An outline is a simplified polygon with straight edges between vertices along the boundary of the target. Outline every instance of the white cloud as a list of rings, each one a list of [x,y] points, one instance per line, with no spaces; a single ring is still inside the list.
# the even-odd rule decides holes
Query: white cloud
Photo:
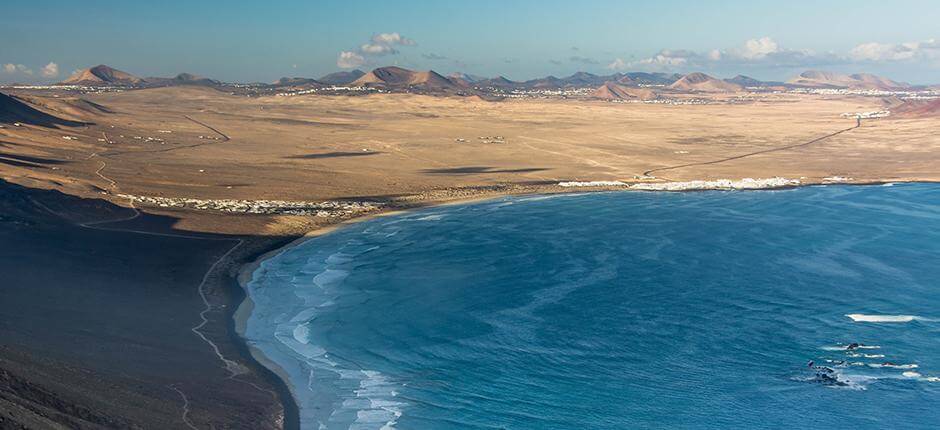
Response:
[[[43,77],[49,78],[53,78],[59,75],[59,69],[57,63],[51,62],[45,66],[40,69],[40,72]]]
[[[337,61],[337,66],[341,68],[347,69],[359,67],[365,64],[366,60],[363,56],[355,52],[348,51],[344,51],[339,54]]]
[[[389,45],[367,43],[360,46],[360,52],[367,54],[376,55],[397,54],[398,52],[396,49]]]
[[[940,65],[940,40],[930,39],[918,42],[888,43],[873,42],[860,44],[845,53],[826,52],[820,53],[805,49],[792,49],[784,47],[768,36],[746,40],[741,46],[724,49],[715,49],[702,53],[686,50],[671,50],[665,49],[650,57],[628,62],[618,58],[606,66],[612,70],[642,69],[672,71],[680,70],[737,69],[749,67],[768,68],[804,68],[841,65],[901,62],[918,63],[929,65]]]
[[[699,54],[688,50],[672,50],[664,49],[654,56],[626,63],[619,59],[620,62],[615,68],[613,63],[607,67],[615,69],[638,68],[644,69],[667,70],[680,68],[701,62],[702,58]]]
[[[624,60],[620,58],[616,58],[616,59],[607,65],[607,69],[614,70],[622,70],[626,69],[628,65],[627,64]]]
[[[372,43],[390,45],[413,46],[418,45],[415,41],[402,36],[396,32],[391,33],[380,33],[375,35],[371,38]]]
[[[823,54],[817,54],[808,50],[795,50],[782,47],[770,37],[763,37],[746,40],[742,46],[726,49],[714,49],[704,53],[687,50],[671,50],[665,49],[650,57],[626,63],[621,60],[611,64],[608,68],[621,70],[631,68],[658,70],[697,69],[705,69],[725,67],[759,66],[770,67],[805,67],[836,64],[846,62],[845,58],[831,53]]]
[[[774,40],[769,37],[763,37],[759,39],[751,39],[745,42],[744,48],[739,51],[739,55],[743,58],[750,59],[759,59],[767,57],[770,54],[780,52],[778,44]]]
[[[364,54],[375,55],[382,55],[395,54],[399,53],[395,46],[415,46],[416,42],[402,36],[396,32],[391,33],[381,33],[373,35],[369,42],[360,46],[360,52]]]
[[[407,38],[396,32],[390,33],[378,33],[373,35],[368,42],[361,45],[355,51],[344,51],[340,53],[337,61],[337,65],[342,68],[352,68],[361,66],[372,62],[373,57],[389,55],[394,55],[399,53],[397,47],[406,46],[415,46],[418,44],[413,40]]]
[[[16,64],[8,63],[3,65],[4,72],[8,74],[16,74],[18,73],[26,75],[32,75],[33,71],[22,64]]]
[[[930,60],[940,59],[940,42],[933,39],[920,42],[890,43],[880,43],[874,42],[861,44],[852,49],[849,54],[849,57],[856,61],[889,62],[903,61]]]

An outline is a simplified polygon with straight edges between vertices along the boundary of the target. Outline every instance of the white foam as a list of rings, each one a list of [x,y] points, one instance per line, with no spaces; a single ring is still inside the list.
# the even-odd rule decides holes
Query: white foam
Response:
[[[784,188],[800,185],[800,180],[777,177],[764,179],[744,178],[740,180],[735,180],[723,179],[707,181],[701,180],[682,182],[648,183],[639,183],[630,186],[630,189],[648,191],[682,191],[727,190],[750,190]]]
[[[921,376],[923,375],[918,372],[914,371],[906,371],[902,373],[902,376],[909,378],[918,378],[923,377]]]
[[[290,322],[297,323],[297,322],[302,323],[306,322],[313,318],[321,309],[315,308],[311,308],[302,311],[296,315],[292,318],[291,318]]]
[[[337,265],[344,264],[353,261],[353,256],[339,252],[338,252],[329,256],[326,260],[326,264]]]
[[[305,344],[309,344],[309,328],[306,324],[302,324],[295,327],[293,331],[293,336],[296,341]]]
[[[559,182],[558,185],[562,187],[602,187],[621,186],[625,186],[629,185],[621,181],[568,181],[566,182]]]
[[[403,384],[378,372],[362,371],[334,359],[325,348],[319,346],[310,322],[326,307],[335,306],[334,300],[343,293],[338,289],[350,273],[337,268],[350,263],[360,254],[374,250],[379,246],[366,249],[368,244],[351,241],[337,250],[305,255],[296,250],[304,246],[292,248],[271,259],[263,261],[247,286],[247,291],[255,305],[249,318],[244,335],[249,344],[262,350],[286,375],[285,380],[298,406],[302,428],[332,428],[336,424],[343,424],[344,428],[378,429],[394,427],[408,403],[396,397]],[[339,403],[331,403],[334,409],[323,413],[324,394],[335,396]],[[335,392],[325,385],[335,385]]]
[[[819,348],[827,351],[848,351],[850,350],[848,345],[839,345],[835,346],[826,346]],[[858,345],[852,349],[880,349],[881,347],[877,345]]]
[[[347,271],[335,269],[326,269],[314,277],[313,282],[319,287],[325,289],[325,288],[334,287],[342,283],[342,281],[350,274]]]
[[[418,218],[415,220],[422,221],[435,221],[443,219],[445,216],[441,214],[431,214],[433,215],[429,215]]]
[[[878,364],[874,363],[867,363],[866,365],[870,367],[877,368],[905,369],[903,370],[915,369],[920,366],[916,364],[896,364],[882,363]]]
[[[353,429],[394,429],[398,419],[402,416],[402,408],[406,405],[395,399],[397,395],[397,384],[392,383],[384,374],[373,370],[361,370],[357,376],[359,380],[359,389],[355,390],[355,398],[346,399],[343,403],[343,408],[356,410],[356,421],[348,428]],[[347,373],[342,377],[353,376]]]
[[[846,314],[845,316],[851,319],[855,322],[887,323],[906,323],[920,319],[920,317],[909,315],[879,315],[857,314]]]

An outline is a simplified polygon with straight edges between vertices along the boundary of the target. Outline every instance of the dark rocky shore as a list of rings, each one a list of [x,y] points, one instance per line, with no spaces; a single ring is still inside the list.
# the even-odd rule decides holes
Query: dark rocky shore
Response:
[[[128,221],[106,222],[131,217],[133,211],[98,199],[84,199],[52,191],[29,189],[0,180],[0,292],[0,428],[56,429],[61,428],[238,428],[269,429],[296,426],[296,413],[284,383],[251,359],[246,347],[234,336],[232,313],[244,296],[234,277],[237,266],[292,239],[288,237],[238,237],[175,231],[175,217],[145,213]],[[208,343],[192,331],[206,306],[197,289],[206,275],[203,287],[211,307],[201,331]],[[234,365],[235,377],[215,353],[210,342]],[[219,261],[241,239],[240,249]]]

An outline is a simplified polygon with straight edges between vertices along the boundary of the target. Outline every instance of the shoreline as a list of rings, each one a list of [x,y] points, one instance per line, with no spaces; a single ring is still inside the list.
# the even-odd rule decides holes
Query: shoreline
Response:
[[[398,215],[417,210],[454,205],[466,204],[513,196],[537,195],[546,193],[531,192],[519,194],[511,193],[464,198],[453,200],[429,201],[409,207],[402,207],[356,216],[316,228],[290,240],[247,257],[248,263],[238,264],[236,275],[228,277],[239,287],[233,300],[241,299],[238,305],[231,310],[227,318],[232,337],[243,354],[245,353],[268,374],[263,376],[274,378],[275,386],[282,388],[284,392],[279,392],[284,412],[283,422],[285,430],[300,430],[300,417],[299,408],[294,392],[295,388],[286,371],[261,349],[250,344],[245,336],[249,319],[254,308],[254,302],[251,298],[248,288],[248,284],[262,263],[310,240],[333,232],[344,227],[383,217]],[[572,190],[561,194],[579,194],[583,193]]]
[[[223,273],[220,283],[231,292],[231,299],[233,303],[240,303],[236,306],[227,308],[225,319],[230,338],[238,353],[244,357],[254,360],[259,376],[268,380],[275,389],[283,410],[283,414],[280,418],[281,428],[287,430],[296,430],[300,429],[298,407],[294,400],[290,385],[290,380],[283,374],[279,372],[279,367],[249,344],[243,336],[239,326],[239,321],[247,321],[247,315],[250,315],[253,305],[246,289],[240,282],[240,271],[234,274],[230,273]],[[259,261],[272,251],[261,251],[241,257],[250,262]],[[286,245],[283,240],[273,246],[281,250],[294,241],[290,240]],[[243,317],[239,316],[243,312],[247,314]],[[237,265],[240,263],[232,261]]]
[[[248,288],[248,284],[263,262],[279,255],[312,239],[331,233],[344,227],[384,217],[403,214],[425,209],[489,201],[501,198],[567,194],[572,195],[594,193],[621,192],[639,192],[684,193],[718,191],[744,192],[789,190],[817,186],[882,186],[888,184],[929,183],[940,183],[932,180],[874,180],[864,181],[826,183],[822,182],[803,182],[767,188],[722,190],[708,189],[691,189],[679,190],[673,189],[653,190],[632,188],[628,186],[574,187],[569,188],[554,186],[539,190],[518,193],[508,192],[447,200],[428,200],[412,206],[393,207],[387,210],[355,216],[313,229],[293,239],[248,258],[249,262],[239,265],[234,279],[241,291],[242,299],[229,318],[234,337],[240,345],[246,349],[250,357],[279,380],[277,385],[285,388],[289,397],[290,405],[284,404],[285,418],[284,416],[285,429],[298,429],[300,424],[299,409],[294,393],[295,389],[286,371],[272,359],[261,349],[249,344],[245,336],[248,322],[254,307]]]

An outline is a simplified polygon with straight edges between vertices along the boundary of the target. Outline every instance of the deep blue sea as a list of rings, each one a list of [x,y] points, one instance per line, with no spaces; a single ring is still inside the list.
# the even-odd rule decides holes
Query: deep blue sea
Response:
[[[667,193],[628,192],[507,198],[466,205],[441,207],[357,223],[289,249],[261,264],[248,288],[255,305],[245,338],[279,365],[298,402],[304,429],[903,429],[940,429],[940,185],[899,184],[891,186],[827,186],[775,191]]]

